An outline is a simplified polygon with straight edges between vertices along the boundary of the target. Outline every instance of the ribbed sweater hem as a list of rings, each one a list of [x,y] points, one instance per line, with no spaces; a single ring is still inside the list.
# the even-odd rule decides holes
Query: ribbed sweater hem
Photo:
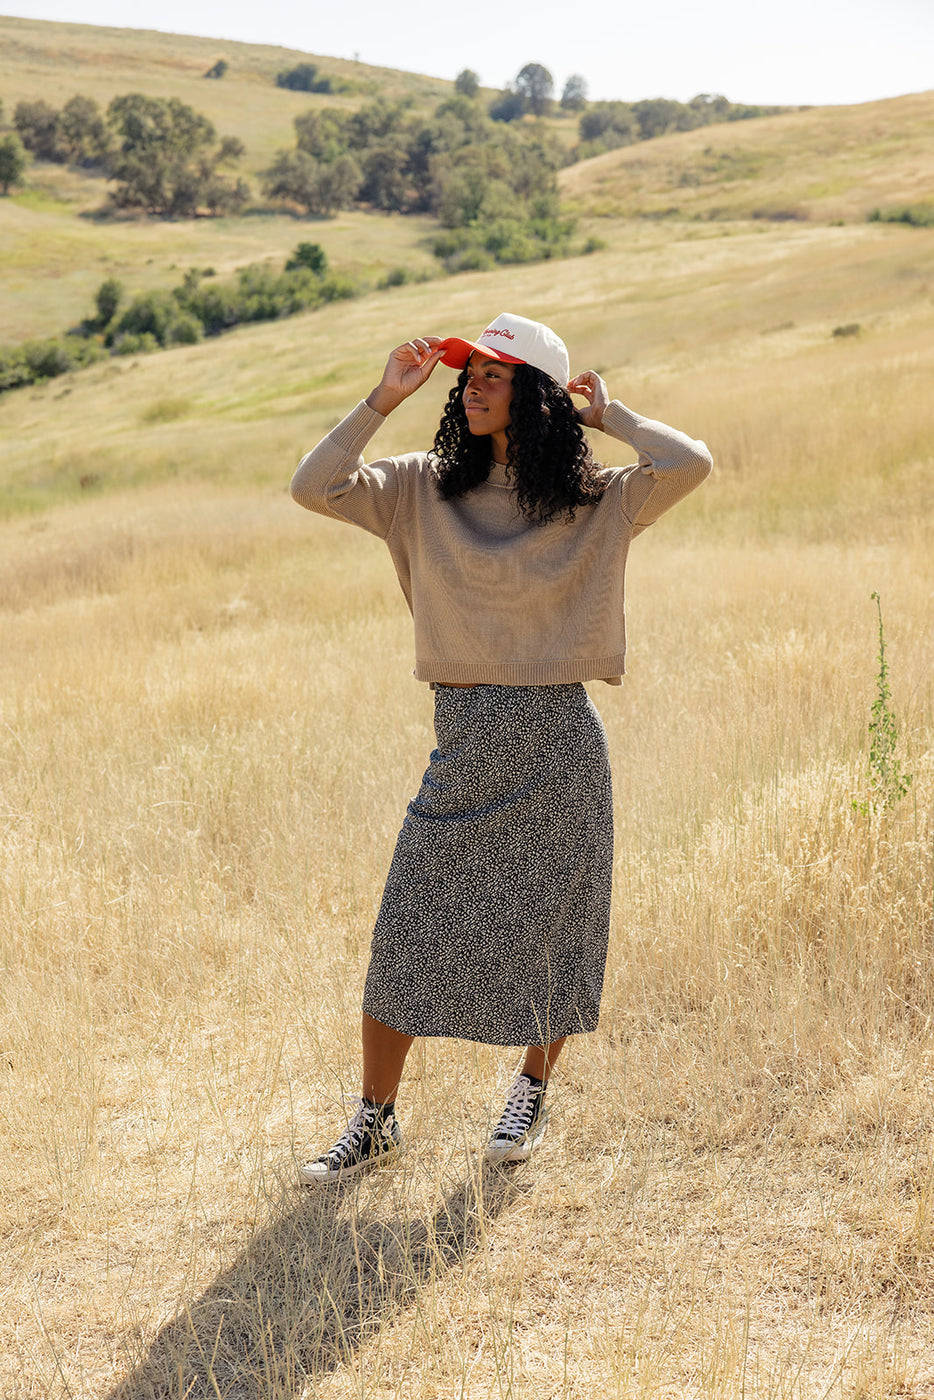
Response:
[[[603,679],[607,684],[619,685],[625,672],[624,655],[618,654],[601,658],[570,658],[555,660],[504,662],[417,659],[414,674],[416,679],[434,684],[477,684],[522,686],[560,684]]]

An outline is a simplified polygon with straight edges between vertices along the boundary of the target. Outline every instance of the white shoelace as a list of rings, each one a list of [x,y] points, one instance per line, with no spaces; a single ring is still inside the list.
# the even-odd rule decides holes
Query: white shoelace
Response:
[[[327,1158],[336,1157],[340,1160],[359,1147],[367,1130],[374,1128],[376,1124],[376,1112],[361,1099],[356,1101],[358,1106],[347,1125],[344,1133],[326,1155]]]
[[[516,1079],[507,1092],[507,1100],[506,1107],[495,1132],[494,1137],[520,1137],[529,1131],[536,1101],[540,1096],[542,1091],[532,1086],[528,1079],[520,1075]]]

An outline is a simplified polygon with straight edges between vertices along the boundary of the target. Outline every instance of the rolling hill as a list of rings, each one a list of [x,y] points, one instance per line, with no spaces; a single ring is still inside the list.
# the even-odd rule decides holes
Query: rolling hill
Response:
[[[829,222],[863,220],[877,206],[934,200],[934,95],[933,91],[851,106],[817,108],[704,128],[614,150],[568,168],[560,175],[563,194],[582,212],[620,218],[749,219]]]
[[[292,117],[314,105],[353,105],[379,95],[389,98],[411,98],[416,105],[432,106],[452,89],[449,82],[274,46],[246,44],[151,31],[48,22],[0,16],[0,94],[9,116],[19,99],[43,99],[57,106],[76,90],[105,106],[112,98],[131,90],[158,97],[174,96],[205,113],[221,133],[239,137],[247,147],[246,172],[264,169],[276,147],[293,144]],[[332,96],[295,92],[275,86],[276,74],[303,61],[315,62],[321,73],[351,84],[352,93]],[[221,57],[230,65],[222,80],[206,80],[204,74]]]

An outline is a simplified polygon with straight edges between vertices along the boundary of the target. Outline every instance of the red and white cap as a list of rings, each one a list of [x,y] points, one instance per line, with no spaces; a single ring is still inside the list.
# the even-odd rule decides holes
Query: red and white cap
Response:
[[[474,342],[455,337],[448,337],[441,343],[445,350],[441,363],[459,370],[463,368],[472,354],[478,352],[485,357],[513,364],[527,363],[541,370],[566,389],[570,375],[570,363],[565,343],[547,326],[510,313],[501,313]]]

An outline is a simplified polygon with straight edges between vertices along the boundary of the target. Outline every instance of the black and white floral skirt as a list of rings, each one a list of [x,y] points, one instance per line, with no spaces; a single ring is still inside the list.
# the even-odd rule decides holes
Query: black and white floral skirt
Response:
[[[467,689],[439,686],[435,690],[436,748],[399,834],[374,932],[363,1010],[376,1020],[408,1035],[456,1037],[497,1045],[546,1044],[565,1035],[593,1030],[597,1026],[608,939],[613,842],[610,768],[603,725],[582,684],[519,687],[482,685]]]

